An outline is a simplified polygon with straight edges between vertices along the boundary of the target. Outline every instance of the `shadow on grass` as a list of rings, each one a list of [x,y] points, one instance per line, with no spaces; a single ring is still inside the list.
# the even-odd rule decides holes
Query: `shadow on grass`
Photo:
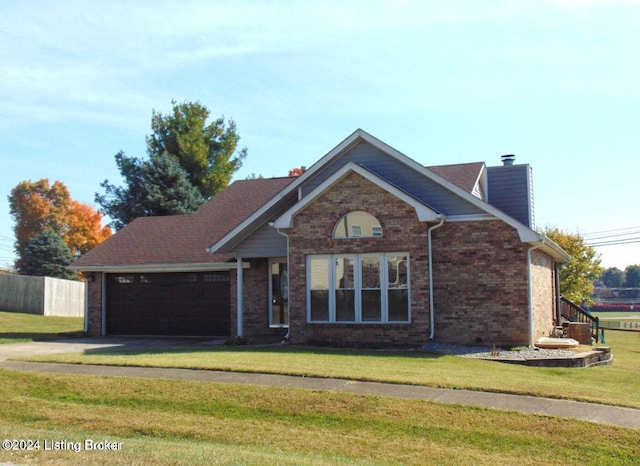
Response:
[[[396,357],[423,359],[436,359],[445,356],[444,354],[430,353],[417,348],[409,349],[405,348],[399,349],[394,348],[384,349],[352,349],[283,345],[257,345],[235,346],[214,345],[203,347],[208,342],[195,342],[191,341],[186,343],[173,340],[160,341],[150,340],[147,345],[139,340],[132,340],[129,345],[125,340],[121,346],[109,348],[88,349],[83,352],[88,355],[95,354],[132,355],[160,355],[204,353],[220,353],[275,354],[310,355],[325,355],[349,357],[355,356],[368,357],[398,358]],[[147,346],[141,348],[141,344]]]
[[[70,339],[83,337],[83,331],[77,331],[75,332],[43,333],[23,332],[0,332],[0,344],[5,343],[11,343],[35,341],[48,341],[62,339]]]

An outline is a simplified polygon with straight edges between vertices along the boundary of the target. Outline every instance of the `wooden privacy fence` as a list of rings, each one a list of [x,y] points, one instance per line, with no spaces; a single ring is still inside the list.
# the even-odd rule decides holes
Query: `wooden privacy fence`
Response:
[[[85,300],[85,283],[48,277],[36,277],[7,274],[0,276],[0,311],[18,312],[51,316],[78,317],[84,316]]]

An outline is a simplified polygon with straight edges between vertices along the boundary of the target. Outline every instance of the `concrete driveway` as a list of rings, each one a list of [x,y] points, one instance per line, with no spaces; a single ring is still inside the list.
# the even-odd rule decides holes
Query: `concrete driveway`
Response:
[[[168,348],[202,347],[222,344],[222,340],[217,340],[194,338],[115,338],[108,337],[104,338],[88,338],[48,341],[0,344],[0,361],[5,361],[14,358],[27,357],[39,355],[70,353],[78,353],[93,350],[128,350]]]

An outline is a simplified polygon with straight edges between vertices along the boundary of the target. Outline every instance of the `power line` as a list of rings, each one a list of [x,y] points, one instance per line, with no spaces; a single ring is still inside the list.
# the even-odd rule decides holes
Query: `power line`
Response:
[[[598,240],[603,240],[623,237],[627,237],[631,235],[636,235],[640,234],[640,230],[636,230],[638,231],[633,231],[631,232],[614,234],[595,236],[586,239],[587,242],[590,242]]]
[[[628,227],[606,230],[584,234],[585,242],[592,247],[599,247],[632,244],[640,243],[640,226],[636,226],[632,227]]]
[[[636,230],[640,231],[640,226],[633,226],[635,227],[615,228],[617,229],[606,230],[588,233],[586,233],[582,236],[586,237],[604,234],[615,233],[623,232],[631,230]]]
[[[588,245],[592,247],[599,247],[619,245],[640,243],[640,237],[635,237],[637,238],[633,238],[623,239],[617,240],[592,243],[591,242],[587,242]]]

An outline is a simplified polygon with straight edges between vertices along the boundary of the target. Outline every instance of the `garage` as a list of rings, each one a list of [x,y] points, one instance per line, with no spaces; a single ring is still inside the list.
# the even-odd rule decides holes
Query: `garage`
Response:
[[[224,272],[141,273],[107,274],[106,287],[106,333],[112,335],[152,335],[175,336],[230,336],[230,276],[228,271]]]

